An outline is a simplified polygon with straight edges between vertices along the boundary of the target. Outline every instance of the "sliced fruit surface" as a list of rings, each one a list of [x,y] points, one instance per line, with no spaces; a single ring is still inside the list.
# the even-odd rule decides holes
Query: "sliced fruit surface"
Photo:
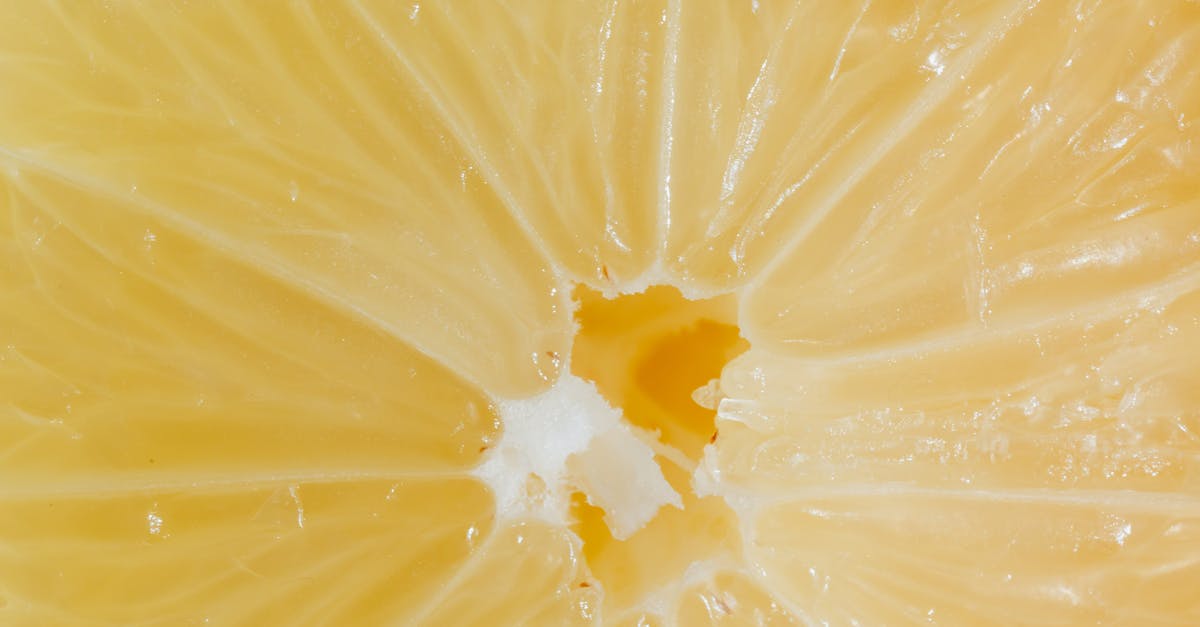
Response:
[[[1200,623],[1200,187],[1200,9],[1196,2],[959,1],[535,2],[129,2],[0,2],[0,512],[0,623],[15,625],[628,625],[1081,624],[1192,625]]]

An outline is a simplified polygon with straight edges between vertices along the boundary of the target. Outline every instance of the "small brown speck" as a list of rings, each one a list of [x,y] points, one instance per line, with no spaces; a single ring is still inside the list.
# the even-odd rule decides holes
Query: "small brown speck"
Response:
[[[608,269],[606,264],[601,264],[601,273],[604,280],[609,281],[611,280]]]
[[[592,586],[589,582],[583,581],[585,582],[581,582],[577,585],[581,588],[588,588]]]
[[[715,430],[710,438],[709,443],[714,443],[718,440],[719,430]]]
[[[491,447],[484,445],[486,446],[481,446],[479,449],[479,453],[483,453],[487,451]]]

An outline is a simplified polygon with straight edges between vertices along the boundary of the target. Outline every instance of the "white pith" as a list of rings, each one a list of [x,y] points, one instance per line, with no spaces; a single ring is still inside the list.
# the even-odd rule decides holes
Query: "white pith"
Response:
[[[505,429],[500,439],[473,474],[490,487],[497,501],[497,515],[503,519],[537,519],[564,526],[570,523],[570,497],[573,492],[582,492],[590,504],[604,510],[606,522],[614,538],[625,539],[642,527],[666,504],[682,509],[682,498],[668,483],[654,458],[654,450],[622,418],[621,411],[608,405],[592,383],[565,371],[551,389],[527,399],[497,401],[497,407]]]

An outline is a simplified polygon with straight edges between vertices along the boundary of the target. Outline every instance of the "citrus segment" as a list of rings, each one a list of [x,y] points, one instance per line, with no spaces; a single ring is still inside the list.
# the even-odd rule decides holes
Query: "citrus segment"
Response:
[[[918,67],[920,91],[913,94],[903,115],[871,135],[853,134],[850,146],[867,146],[840,170],[834,164],[850,149],[830,144],[814,151],[829,163],[787,197],[789,203],[807,208],[795,229],[771,229],[770,234],[787,233],[742,305],[749,338],[778,343],[797,353],[853,351],[914,341],[957,329],[1017,325],[1087,307],[1103,307],[1106,300],[1167,283],[1181,273],[1195,274],[1200,253],[1200,155],[1194,147],[1200,135],[1192,120],[1200,111],[1200,73],[1179,64],[1200,51],[1197,6],[1189,3],[1098,5],[1090,8],[1064,3],[1042,3],[990,19],[987,31],[953,26],[966,37],[933,47],[924,63],[906,60],[906,67]]]
[[[1199,615],[1193,592],[1200,566],[1192,556],[1200,527],[1195,500],[1132,494],[1113,494],[1104,499],[1064,492],[995,493],[969,488],[926,493],[906,486],[880,487],[855,493],[812,495],[797,503],[768,507],[759,517],[754,531],[756,560],[784,595],[807,613],[832,622],[987,624],[1063,624],[1094,623],[1185,624]]]
[[[412,607],[449,581],[488,531],[485,523],[491,511],[490,495],[471,481],[394,481],[347,479],[258,481],[225,486],[184,486],[152,487],[123,494],[57,494],[50,491],[28,499],[4,498],[6,515],[0,525],[6,545],[22,549],[4,552],[0,565],[10,624],[115,624],[152,621],[156,624],[392,621],[398,608]]]
[[[279,11],[263,6],[95,4],[61,15],[50,5],[26,8],[6,41],[0,75],[6,83],[24,85],[0,99],[0,154],[7,177],[49,177],[76,191],[35,190],[56,212],[80,212],[80,193],[110,204],[107,223],[150,219],[260,270],[397,337],[499,393],[514,395],[538,390],[556,375],[551,363],[534,356],[567,349],[567,295],[534,235],[513,216],[512,199],[479,171],[465,169],[474,157],[453,141],[452,124],[438,109],[439,100],[409,71],[384,62],[395,57],[388,40],[372,32],[359,13],[317,16],[309,10]],[[30,75],[50,67],[53,79]],[[66,132],[86,128],[67,142]]]

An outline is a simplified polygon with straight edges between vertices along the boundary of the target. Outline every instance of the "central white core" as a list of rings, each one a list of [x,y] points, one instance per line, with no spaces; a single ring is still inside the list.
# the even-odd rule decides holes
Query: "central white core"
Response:
[[[645,437],[623,420],[621,411],[610,406],[592,383],[566,372],[550,390],[532,398],[497,402],[503,425],[503,436],[474,473],[491,488],[497,500],[498,515],[505,519],[533,518],[563,525],[569,524],[570,495],[577,491],[585,495],[590,504],[605,511],[605,521],[615,539],[625,539],[649,522],[664,504],[682,508],[682,498],[667,482]]]

